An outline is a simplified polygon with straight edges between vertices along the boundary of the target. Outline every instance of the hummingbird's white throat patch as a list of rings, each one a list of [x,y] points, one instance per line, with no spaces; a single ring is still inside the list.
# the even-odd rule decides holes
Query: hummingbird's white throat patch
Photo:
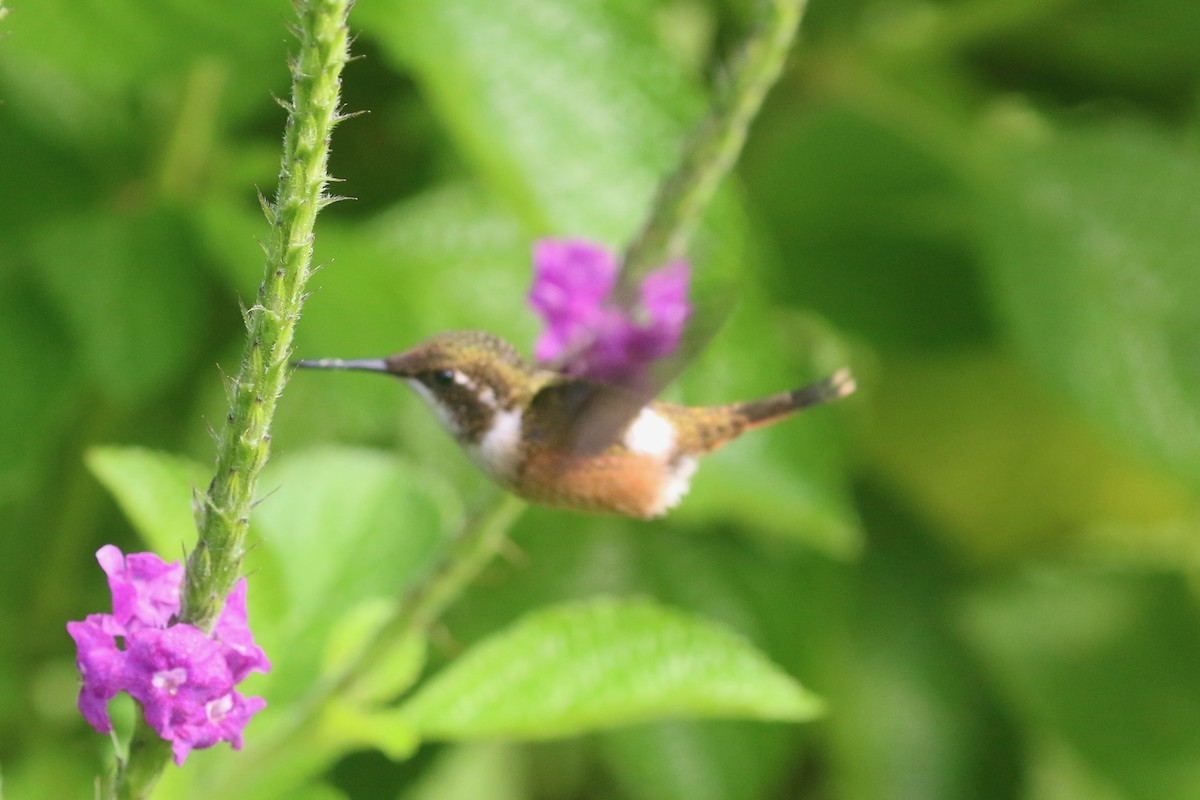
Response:
[[[469,449],[475,461],[488,472],[502,482],[512,481],[516,468],[522,433],[522,411],[519,407],[512,409],[495,409],[490,426],[481,438],[477,447]]]

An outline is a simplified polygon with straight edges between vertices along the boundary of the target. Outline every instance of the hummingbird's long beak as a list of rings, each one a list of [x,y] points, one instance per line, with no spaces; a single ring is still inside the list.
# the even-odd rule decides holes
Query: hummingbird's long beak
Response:
[[[312,360],[299,360],[292,363],[298,368],[357,370],[377,372],[390,372],[386,359],[316,359]]]

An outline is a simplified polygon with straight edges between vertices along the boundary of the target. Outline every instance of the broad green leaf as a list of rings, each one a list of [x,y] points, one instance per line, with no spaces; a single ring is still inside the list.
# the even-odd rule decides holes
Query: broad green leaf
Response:
[[[1200,658],[1200,635],[1194,598],[1179,576],[1074,570],[1046,569],[976,588],[963,608],[963,623],[995,685],[1003,692],[1024,730],[1066,749],[1096,784],[1116,787],[1124,796],[1183,800],[1200,794],[1200,693],[1193,668]]]
[[[734,535],[725,528],[697,529],[675,527],[669,520],[647,524],[632,524],[616,518],[567,516],[553,510],[531,507],[514,528],[511,539],[523,555],[517,563],[497,562],[484,585],[474,586],[448,614],[447,624],[457,640],[472,644],[511,621],[540,607],[601,596],[653,597],[671,606],[727,625],[769,652],[772,658],[803,677],[803,664],[795,655],[804,650],[806,618],[797,616],[810,592],[808,560],[780,552],[779,546],[758,548],[759,542]]]
[[[212,471],[186,458],[163,452],[131,447],[94,447],[84,455],[89,469],[109,491],[152,551],[169,560],[192,548],[196,540],[196,530],[193,515],[193,492],[204,490]]]
[[[391,455],[375,451],[327,448],[291,454],[270,465],[260,481],[261,500],[252,518],[252,527],[264,545],[248,552],[247,570],[264,577],[275,602],[265,612],[278,618],[263,646],[287,652],[289,658],[277,660],[271,678],[273,700],[305,691],[317,677],[322,659],[337,656],[327,652],[328,636],[345,614],[366,602],[397,597],[422,568],[445,535],[461,523],[461,508],[448,488]]]
[[[549,510],[529,509],[512,535],[522,557],[513,565],[498,564],[453,610],[445,622],[456,639],[469,645],[514,617],[546,605],[603,594],[646,596],[731,627],[761,648],[770,658],[807,683],[816,676],[822,644],[838,617],[829,611],[839,605],[826,588],[829,565],[821,556],[774,541],[736,535],[735,528],[711,525],[680,527],[678,514],[649,525],[602,518],[566,517]],[[772,786],[805,752],[796,748],[798,730],[790,726],[695,720],[651,724],[599,734],[604,764],[632,794],[641,786],[641,797],[688,795],[699,776],[689,768],[691,761],[728,766],[727,782],[715,782],[711,791],[752,792],[755,787]],[[739,761],[733,740],[754,742],[756,758]]]
[[[436,676],[399,710],[425,738],[472,738],[494,736],[549,738],[664,717],[747,717],[766,720],[804,721],[821,714],[821,702],[740,638],[714,624],[644,601],[592,600],[538,611],[474,647]]]
[[[427,642],[423,636],[406,638],[395,645],[391,651],[376,664],[369,674],[359,674],[353,685],[353,693],[346,698],[360,705],[387,701],[397,696],[416,681],[425,662]],[[396,599],[371,598],[354,607],[335,623],[330,634],[321,671],[324,677],[329,678],[339,674],[354,662],[395,609]]]
[[[1017,344],[1039,369],[1096,423],[1112,429],[1138,449],[1161,461],[1194,484],[1200,473],[1200,316],[1195,313],[1200,301],[1200,157],[1174,143],[1160,131],[1127,123],[1063,129],[1027,145],[997,144],[986,209],[989,265],[998,304]]]
[[[487,196],[477,185],[457,182],[440,185],[378,214],[363,226],[333,229],[321,251],[338,260],[353,258],[354,272],[343,274],[332,268],[326,275],[344,279],[329,282],[322,293],[314,296],[303,337],[304,346],[340,349],[369,347],[388,352],[402,349],[436,332],[456,328],[485,329],[521,344],[533,338],[536,318],[527,310],[525,297],[531,277],[531,245],[512,213]],[[375,322],[370,326],[347,326],[345,321],[364,317]]]
[[[414,71],[461,149],[530,226],[563,234],[588,236],[618,246],[633,234],[661,173],[669,169],[687,124],[701,115],[695,91],[652,34],[652,21],[647,4],[590,0],[566,4],[550,0],[526,0],[502,4],[473,0],[453,3],[419,0],[376,4],[359,9],[368,34],[378,38],[388,56]]]
[[[632,0],[588,0],[564,5],[553,0],[523,0],[503,5],[479,1],[449,4],[428,0],[367,6],[360,10],[367,32],[381,37],[385,55],[415,74],[459,150],[510,214],[523,223],[523,233],[586,236],[618,249],[626,244],[643,222],[659,180],[673,168],[688,129],[703,117],[698,88],[670,53],[670,44],[656,36],[658,18],[652,6]],[[733,192],[719,192],[693,249],[693,294],[730,293],[729,276],[745,272],[747,224]],[[528,276],[528,247],[522,276]]]

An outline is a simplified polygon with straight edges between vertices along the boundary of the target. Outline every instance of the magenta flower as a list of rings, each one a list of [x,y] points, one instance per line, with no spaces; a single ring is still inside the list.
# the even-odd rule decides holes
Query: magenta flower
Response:
[[[135,553],[125,556],[114,545],[106,545],[97,552],[96,557],[107,576],[113,599],[113,616],[118,624],[134,630],[139,627],[165,627],[171,618],[179,609],[179,593],[183,575],[183,566],[177,562],[168,564],[152,553]]]
[[[113,598],[113,614],[91,614],[83,621],[67,622],[67,629],[77,645],[77,663],[83,679],[78,705],[85,719],[100,732],[112,731],[107,704],[120,691],[125,691],[140,702],[147,723],[164,739],[171,741],[176,764],[182,765],[188,753],[227,740],[237,750],[242,746],[242,730],[253,714],[265,707],[264,699],[244,697],[233,688],[252,671],[269,672],[270,664],[246,624],[246,580],[240,580],[230,594],[211,636],[191,625],[173,622],[179,608],[183,568],[179,563],[167,564],[150,552],[123,556],[119,549],[108,544],[96,556],[108,576]]]
[[[687,297],[691,270],[685,261],[675,261],[647,275],[640,286],[638,306],[632,310],[620,307],[611,298],[620,271],[616,257],[601,246],[579,239],[537,241],[534,252],[534,280],[528,300],[547,325],[535,345],[535,356],[541,363],[553,363],[565,372],[604,381],[635,382],[649,363],[675,351],[691,309]]]

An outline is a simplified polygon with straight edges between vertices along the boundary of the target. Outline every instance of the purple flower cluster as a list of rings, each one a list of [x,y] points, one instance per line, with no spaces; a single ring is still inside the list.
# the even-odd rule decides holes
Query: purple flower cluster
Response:
[[[176,764],[181,766],[191,749],[204,749],[224,740],[239,750],[242,744],[242,730],[252,716],[266,705],[261,697],[246,698],[233,688],[252,671],[269,672],[270,664],[247,626],[245,578],[241,579],[230,594],[210,636],[192,625],[173,622],[179,610],[183,567],[179,562],[168,564],[152,553],[123,554],[116,546],[106,545],[97,552],[97,559],[107,575],[112,596],[113,614],[91,614],[83,621],[67,622],[67,629],[77,645],[77,664],[83,678],[78,707],[87,721],[100,732],[112,731],[107,704],[120,691],[125,691],[141,703],[146,721],[162,738],[171,741]]]
[[[616,304],[611,298],[620,271],[616,256],[601,246],[579,239],[542,239],[534,247],[534,281],[529,296],[530,305],[545,319],[546,327],[535,345],[535,356],[541,363],[553,363],[566,372],[598,380],[614,382],[635,382],[648,364],[676,350],[691,308],[687,299],[691,271],[686,261],[678,260],[648,274],[640,286],[638,307],[632,311]]]

